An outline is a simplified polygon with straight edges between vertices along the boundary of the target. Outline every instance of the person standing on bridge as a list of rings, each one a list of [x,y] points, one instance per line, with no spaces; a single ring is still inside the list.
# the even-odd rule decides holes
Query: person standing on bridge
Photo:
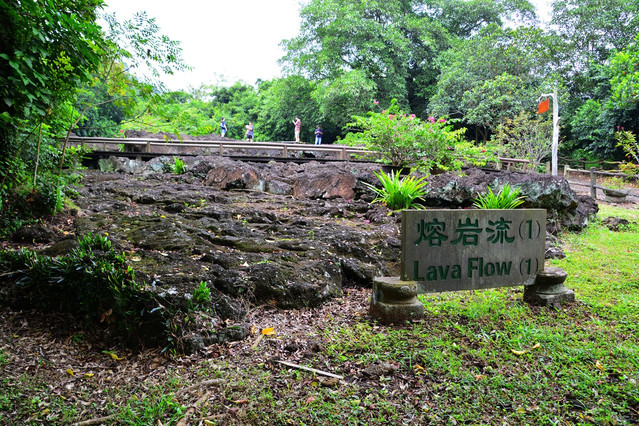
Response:
[[[227,127],[226,122],[224,117],[222,117],[220,125],[221,137],[225,137],[227,131]]]
[[[251,120],[247,126],[246,124],[246,131],[247,129],[246,135],[247,141],[251,142],[253,141],[254,131],[254,126]]]
[[[299,117],[300,116],[296,116],[294,121],[293,122],[295,130],[295,139],[296,143],[300,143],[301,121]]]
[[[314,132],[315,136],[315,145],[321,145],[323,132],[322,131],[321,126],[318,125]]]

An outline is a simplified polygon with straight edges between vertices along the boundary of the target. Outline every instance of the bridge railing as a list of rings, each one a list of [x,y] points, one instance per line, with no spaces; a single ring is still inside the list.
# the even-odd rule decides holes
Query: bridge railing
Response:
[[[366,156],[376,156],[375,152],[361,148],[342,145],[315,145],[291,142],[256,142],[234,141],[203,141],[191,140],[163,142],[157,139],[137,138],[129,138],[125,139],[119,138],[87,137],[70,137],[69,144],[97,146],[106,151],[121,145],[140,148],[134,152],[154,153],[154,147],[171,148],[188,148],[217,150],[220,155],[224,155],[224,149],[251,150],[260,150],[277,151],[281,153],[283,157],[288,157],[291,152],[302,151],[316,151],[330,153],[337,153],[340,160],[349,161],[351,154]]]

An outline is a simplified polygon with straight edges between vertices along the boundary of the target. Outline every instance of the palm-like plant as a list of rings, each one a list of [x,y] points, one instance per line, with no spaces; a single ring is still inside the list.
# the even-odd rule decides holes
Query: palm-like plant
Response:
[[[514,188],[507,184],[506,183],[496,195],[493,191],[492,188],[488,187],[488,192],[484,194],[480,194],[475,200],[473,205],[480,209],[514,209],[524,203],[525,197],[520,196],[521,190],[517,187]]]
[[[400,174],[392,171],[389,175],[381,171],[379,173],[373,172],[382,184],[382,189],[369,184],[365,184],[370,188],[378,195],[373,201],[373,203],[378,202],[385,204],[390,209],[395,211],[412,208],[417,209],[425,208],[415,200],[419,199],[426,194],[424,177],[417,179],[412,176],[406,176],[400,179]]]

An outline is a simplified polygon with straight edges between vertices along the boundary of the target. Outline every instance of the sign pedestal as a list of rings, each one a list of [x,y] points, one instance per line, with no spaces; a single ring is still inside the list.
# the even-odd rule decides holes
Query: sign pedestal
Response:
[[[533,305],[560,307],[564,303],[574,302],[575,298],[574,292],[563,285],[567,277],[567,273],[563,269],[556,267],[550,267],[538,273],[534,284],[525,287],[523,299],[526,302]]]
[[[416,281],[401,281],[399,277],[375,277],[373,283],[373,289],[370,310],[370,314],[381,322],[386,324],[395,323],[401,323],[408,320],[418,319],[424,317],[424,304],[417,299],[418,285]]]

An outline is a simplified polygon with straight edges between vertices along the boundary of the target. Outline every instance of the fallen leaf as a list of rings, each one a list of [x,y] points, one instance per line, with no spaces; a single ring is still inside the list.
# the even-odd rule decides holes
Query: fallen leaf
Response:
[[[597,369],[601,370],[599,371],[604,371],[605,369],[605,367],[600,363],[601,362],[597,360],[595,365]]]
[[[243,404],[248,403],[248,400],[246,399],[241,399],[233,401],[234,403],[239,404]]]
[[[262,329],[261,333],[264,335],[269,336],[275,335],[276,333],[273,327],[268,327],[270,328],[266,328]]]
[[[425,370],[423,369],[425,368],[420,365],[415,365],[414,369],[417,370]]]
[[[69,368],[69,369],[66,370],[67,374],[71,376],[75,375],[74,374],[74,371],[73,370]]]
[[[535,345],[528,349],[520,351],[513,349],[510,350],[514,353],[514,354],[519,356],[527,353],[531,351],[540,347],[540,343],[536,343]]]
[[[85,373],[84,376],[84,378],[90,379],[91,378],[94,376],[94,373]]]
[[[118,361],[126,359],[123,357],[118,357],[118,355],[113,352],[111,352],[109,353],[112,359]]]
[[[312,396],[311,396],[306,399],[306,403],[309,404],[316,401],[316,398]]]

